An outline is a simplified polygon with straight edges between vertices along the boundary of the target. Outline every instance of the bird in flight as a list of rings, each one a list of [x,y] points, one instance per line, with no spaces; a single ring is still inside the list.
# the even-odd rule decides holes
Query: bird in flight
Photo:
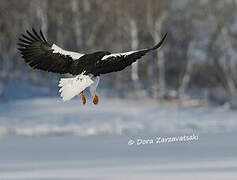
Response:
[[[88,86],[91,95],[93,99],[93,104],[98,104],[99,99],[96,93],[96,89],[98,85],[100,79],[100,75],[113,72],[120,71],[135,62],[143,56],[150,52],[155,50],[160,49],[165,40],[167,36],[167,32],[158,44],[151,48],[142,49],[138,50],[121,53],[111,53],[107,51],[99,51],[91,53],[85,54],[74,52],[64,50],[58,46],[54,44],[49,43],[44,36],[41,30],[38,33],[33,27],[31,32],[27,30],[25,35],[23,33],[19,39],[18,48],[21,53],[24,60],[27,64],[33,68],[55,73],[64,74],[70,74],[74,76],[70,78],[61,78],[59,82],[60,91],[63,101],[67,101],[80,94],[82,98],[82,103],[85,104],[86,100],[85,96],[83,92]]]

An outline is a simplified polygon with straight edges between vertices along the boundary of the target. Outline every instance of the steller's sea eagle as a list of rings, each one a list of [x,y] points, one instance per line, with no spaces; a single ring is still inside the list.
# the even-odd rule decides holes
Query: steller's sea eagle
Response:
[[[33,68],[55,73],[64,74],[69,73],[75,77],[69,78],[60,78],[59,84],[61,96],[64,101],[70,100],[75,96],[80,94],[82,97],[82,101],[84,105],[86,103],[86,99],[83,92],[89,86],[90,93],[93,98],[93,103],[98,105],[98,97],[96,94],[96,89],[98,85],[100,79],[100,75],[113,72],[120,71],[133,63],[149,52],[160,48],[166,38],[167,32],[158,44],[151,48],[143,49],[121,53],[112,54],[107,51],[98,51],[93,53],[85,54],[74,52],[64,50],[54,44],[49,43],[44,36],[40,29],[39,34],[33,27],[31,32],[27,30],[25,36],[23,33],[19,40],[19,49],[25,62]]]

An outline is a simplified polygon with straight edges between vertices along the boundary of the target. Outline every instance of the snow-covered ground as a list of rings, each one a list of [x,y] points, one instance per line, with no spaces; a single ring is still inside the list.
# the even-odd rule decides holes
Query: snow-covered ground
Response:
[[[100,104],[97,107],[90,102],[85,106],[81,105],[81,100],[77,98],[71,101],[64,103],[58,98],[36,98],[34,99],[11,101],[0,105],[0,136],[9,135],[25,135],[29,136],[48,135],[76,135],[80,136],[95,135],[106,135],[137,134],[145,134],[149,133],[153,134],[158,133],[191,133],[195,132],[204,133],[232,132],[237,130],[237,111],[233,111],[228,109],[218,108],[193,108],[181,109],[166,107],[160,107],[154,102],[147,100],[132,101],[124,100],[101,98]]]
[[[212,134],[199,134],[199,140],[195,141],[182,143],[158,144],[135,146],[128,146],[127,143],[131,136],[95,136],[79,137],[75,136],[29,137],[13,136],[0,138],[0,180],[112,180],[128,179],[131,180],[143,180],[147,179],[152,180],[162,179],[167,180],[191,180],[208,180],[212,179],[217,180],[236,180],[237,176],[237,156],[236,133]]]
[[[85,180],[136,179],[140,180],[147,179],[151,180],[162,179],[180,179],[184,180],[197,179],[214,179],[233,180],[237,179],[237,145],[236,141],[237,129],[237,112],[223,108],[186,108],[180,109],[169,107],[161,107],[154,102],[149,100],[132,101],[115,99],[101,98],[100,104],[96,106],[90,102],[85,106],[81,105],[81,100],[77,99],[64,103],[58,98],[35,98],[23,100],[11,101],[0,104],[0,180]],[[150,139],[156,137],[164,137],[188,135],[199,134],[199,139],[194,141],[139,145],[128,145],[129,139]]]

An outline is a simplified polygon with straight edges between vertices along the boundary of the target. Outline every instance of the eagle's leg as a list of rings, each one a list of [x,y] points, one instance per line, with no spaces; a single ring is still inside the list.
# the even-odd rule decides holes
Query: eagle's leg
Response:
[[[86,99],[84,94],[83,91],[80,93],[82,99],[82,103],[85,104],[86,104]]]
[[[99,98],[95,93],[94,99],[93,97],[93,102],[95,105],[98,104],[99,100]]]

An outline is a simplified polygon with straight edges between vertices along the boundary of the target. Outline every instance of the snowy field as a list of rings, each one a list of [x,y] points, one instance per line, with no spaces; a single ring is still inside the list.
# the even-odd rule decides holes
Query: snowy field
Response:
[[[85,106],[81,104],[81,100],[77,98],[69,102],[63,103],[60,98],[34,98],[34,99],[11,101],[0,105],[0,136],[9,135],[15,135],[38,136],[47,135],[76,135],[80,136],[95,135],[117,135],[126,134],[130,135],[137,134],[145,134],[149,133],[153,134],[178,133],[191,133],[195,132],[202,133],[215,133],[232,132],[237,130],[237,111],[234,111],[220,107],[218,108],[191,108],[183,109],[159,107],[155,102],[147,100],[132,101],[124,100],[101,98],[100,104],[96,107],[91,101]]]
[[[33,99],[11,101],[0,104],[0,180],[87,180],[136,179],[140,180],[175,179],[179,180],[202,179],[233,180],[237,179],[237,145],[236,141],[237,129],[237,112],[222,108],[194,108],[182,109],[159,107],[156,103],[145,100],[133,101],[102,98],[99,106],[92,105],[90,101],[86,106],[82,106],[79,98],[66,103],[61,102],[59,98],[35,98]],[[129,139],[147,139],[155,137],[163,137],[189,135],[194,133],[200,135],[197,141],[139,145],[128,145]]]
[[[3,180],[112,180],[128,179],[131,180],[143,180],[147,179],[152,180],[162,179],[166,180],[191,180],[208,180],[212,179],[217,180],[236,180],[237,176],[237,155],[236,134],[220,134],[214,135],[200,134],[198,141],[192,142],[165,144],[158,144],[138,146],[128,146],[127,143],[130,137],[126,136],[89,136],[85,137],[67,136],[41,137],[19,137],[15,136],[9,137],[2,137],[0,140],[0,179]]]

